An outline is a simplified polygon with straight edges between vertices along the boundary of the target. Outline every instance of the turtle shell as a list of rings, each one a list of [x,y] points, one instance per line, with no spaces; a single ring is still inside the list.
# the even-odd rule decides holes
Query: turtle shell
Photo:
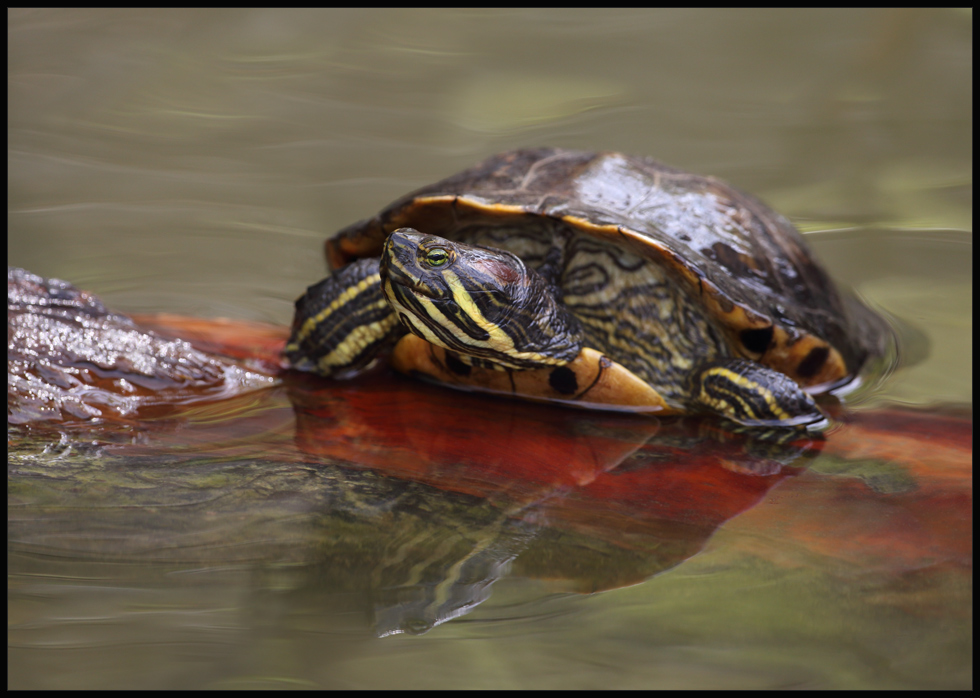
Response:
[[[505,226],[513,237],[545,220],[556,221],[573,231],[610,243],[658,265],[685,293],[683,298],[712,320],[727,343],[730,354],[763,363],[815,391],[836,386],[851,379],[870,356],[885,351],[888,325],[855,299],[839,292],[793,225],[757,199],[713,178],[690,174],[645,157],[555,149],[527,149],[496,155],[469,169],[398,199],[375,216],[343,229],[326,244],[328,260],[335,269],[359,257],[380,256],[385,238],[395,229],[408,227],[453,240],[476,226]]]

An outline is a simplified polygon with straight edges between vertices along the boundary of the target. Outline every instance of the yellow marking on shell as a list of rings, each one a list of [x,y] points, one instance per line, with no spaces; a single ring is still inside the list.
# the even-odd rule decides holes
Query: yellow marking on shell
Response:
[[[441,194],[417,197],[412,203],[413,206],[420,206],[454,204],[468,205],[476,209],[496,216],[507,215],[526,215],[527,211],[525,206],[518,204],[505,204],[497,202],[484,202],[470,195]]]
[[[348,288],[324,309],[314,316],[307,318],[296,337],[294,343],[297,347],[325,320],[339,308],[347,304],[358,295],[373,286],[380,283],[380,274],[374,274],[364,278],[358,283]]]
[[[325,373],[330,373],[330,368],[347,364],[365,348],[387,334],[398,321],[396,316],[392,314],[372,323],[355,327],[334,350],[317,361],[318,368]],[[369,306],[365,310],[380,309],[386,307],[386,302],[382,300]]]
[[[815,387],[837,383],[849,375],[849,371],[843,358],[837,349],[819,338],[807,333],[800,337],[793,336],[782,327],[775,325],[773,338],[770,347],[762,359],[762,363],[789,376],[804,388],[811,389]],[[815,375],[800,376],[797,370],[801,359],[815,348],[826,348],[829,354],[820,369]]]
[[[758,383],[747,378],[729,369],[722,367],[712,367],[705,372],[704,377],[711,376],[719,376],[741,388],[745,391],[763,398],[769,408],[771,414],[780,420],[789,420],[791,416],[779,406],[773,393]],[[753,415],[757,418],[762,418],[743,398],[741,393],[727,391],[730,400],[736,400],[741,403],[747,414]],[[706,397],[705,401],[718,408],[723,408],[723,401]]]

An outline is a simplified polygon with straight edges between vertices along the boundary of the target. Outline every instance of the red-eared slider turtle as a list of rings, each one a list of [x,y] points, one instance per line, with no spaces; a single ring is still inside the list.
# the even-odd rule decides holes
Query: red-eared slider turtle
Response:
[[[669,414],[709,411],[747,425],[801,425],[823,420],[811,396],[851,381],[869,357],[882,353],[889,335],[887,325],[856,300],[839,292],[790,222],[757,200],[715,179],[689,174],[640,156],[536,148],[497,155],[472,168],[395,201],[376,216],[346,228],[327,242],[327,256],[336,271],[297,300],[292,336],[284,352],[291,367],[328,376],[355,376],[393,348],[391,362],[399,371],[426,376],[459,387],[576,404]]]

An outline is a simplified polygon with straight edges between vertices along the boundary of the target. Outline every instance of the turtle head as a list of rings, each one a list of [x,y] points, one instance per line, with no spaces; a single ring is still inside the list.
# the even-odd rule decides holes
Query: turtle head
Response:
[[[432,343],[466,356],[480,358],[502,368],[523,369],[566,364],[577,356],[581,348],[582,333],[580,324],[565,308],[556,289],[515,255],[501,250],[463,244],[404,228],[393,232],[386,240],[380,267],[383,294],[410,332]]]

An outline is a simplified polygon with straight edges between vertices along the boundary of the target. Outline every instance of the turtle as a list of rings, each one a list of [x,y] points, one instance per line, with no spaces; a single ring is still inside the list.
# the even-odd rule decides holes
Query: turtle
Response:
[[[461,388],[586,407],[665,415],[709,413],[744,426],[820,428],[828,422],[812,396],[853,384],[870,358],[884,354],[889,338],[889,324],[854,296],[837,288],[792,223],[757,199],[717,179],[688,173],[643,156],[538,147],[497,154],[469,169],[400,198],[374,216],[344,228],[326,242],[326,254],[333,273],[300,296],[284,356],[287,367],[343,379],[361,374],[386,356],[396,370]]]

